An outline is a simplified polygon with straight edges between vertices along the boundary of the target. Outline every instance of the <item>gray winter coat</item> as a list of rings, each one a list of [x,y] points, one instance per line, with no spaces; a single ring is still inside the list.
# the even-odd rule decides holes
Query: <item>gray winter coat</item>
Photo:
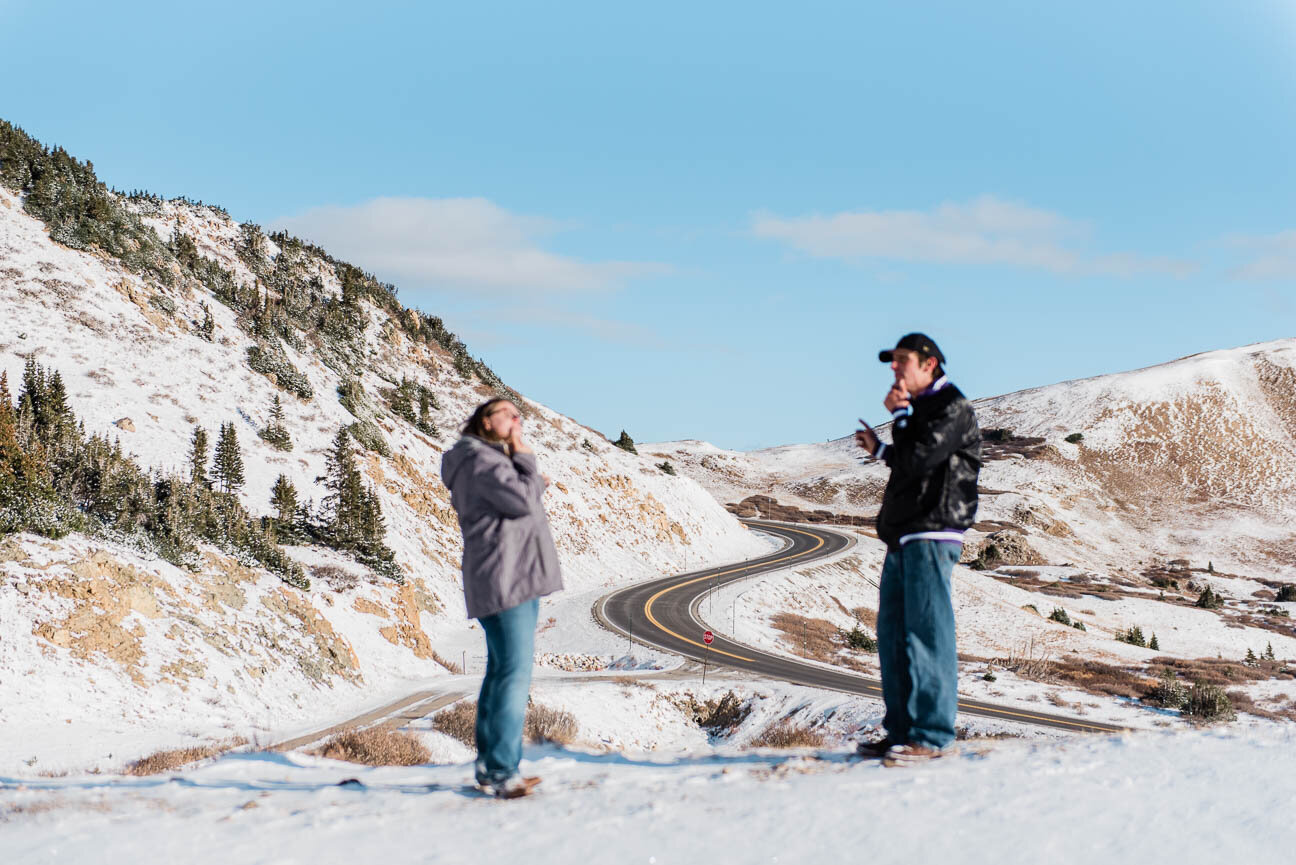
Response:
[[[442,458],[442,478],[452,495],[452,505],[457,513],[463,537],[463,581],[468,617],[479,618],[490,616],[563,588],[559,565],[542,498],[546,485],[537,470],[535,454],[507,455],[502,445],[495,445],[473,435],[464,435]]]

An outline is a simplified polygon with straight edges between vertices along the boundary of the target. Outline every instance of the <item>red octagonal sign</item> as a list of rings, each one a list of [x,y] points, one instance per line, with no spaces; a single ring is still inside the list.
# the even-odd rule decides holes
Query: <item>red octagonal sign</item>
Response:
[[[703,638],[705,644],[709,645],[713,642],[714,636],[710,630],[706,630],[704,633]]]

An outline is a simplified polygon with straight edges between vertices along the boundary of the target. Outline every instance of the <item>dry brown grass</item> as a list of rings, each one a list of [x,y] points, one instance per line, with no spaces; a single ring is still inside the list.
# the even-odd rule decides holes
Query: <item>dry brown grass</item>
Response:
[[[980,731],[974,731],[966,727],[956,727],[956,741],[992,740],[1026,738],[1023,734],[1014,732],[996,731],[992,732]]]
[[[1025,678],[1037,681],[1048,681],[1052,679],[1054,664],[1051,652],[1045,644],[1038,641],[1032,636],[1029,640],[1009,652],[1007,657],[998,659],[994,662],[1001,668]]]
[[[1161,656],[1155,659],[1150,666],[1168,668],[1174,671],[1180,680],[1188,682],[1202,682],[1222,687],[1263,680],[1273,677],[1287,678],[1285,665],[1281,662],[1259,660],[1252,666],[1239,662],[1209,658],[1187,659]]]
[[[432,650],[432,659],[443,667],[448,671],[454,674],[462,674],[464,669],[458,664],[447,660],[441,656],[434,650]]]
[[[471,700],[461,700],[442,710],[432,717],[432,728],[457,740],[470,747],[475,747],[476,702]]]
[[[222,743],[214,743],[209,745],[159,751],[131,763],[126,767],[125,774],[135,776],[146,776],[177,770],[189,764],[214,757],[232,749],[247,744],[247,740],[240,736]]]
[[[538,704],[533,704],[528,707],[524,725],[524,740],[533,743],[551,743],[559,745],[571,744],[576,738],[579,728],[576,718],[569,712],[562,710],[557,710]]]
[[[823,733],[809,726],[794,724],[787,718],[769,726],[758,736],[750,742],[748,748],[785,748],[822,747],[827,740]]]
[[[524,740],[530,743],[550,743],[565,745],[572,743],[576,738],[579,728],[576,718],[569,712],[533,703],[528,706],[524,723]],[[462,700],[436,714],[432,720],[433,728],[471,747],[475,747],[476,701]]]
[[[418,765],[429,762],[431,754],[416,736],[384,727],[372,727],[364,730],[347,730],[332,737],[321,746],[309,753],[332,759],[372,766],[407,766]]]
[[[863,606],[859,606],[850,611],[853,617],[857,620],[864,626],[869,628],[876,632],[877,620],[877,611]]]
[[[612,682],[622,686],[632,686],[654,691],[657,690],[656,686],[650,681],[645,680],[641,677],[625,675],[613,677]]]
[[[1065,660],[1054,665],[1052,672],[1054,681],[1065,682],[1089,693],[1101,696],[1114,696],[1139,699],[1155,684],[1154,680],[1141,673],[1091,660]]]
[[[784,634],[784,642],[798,655],[824,662],[832,662],[840,647],[837,626],[824,619],[806,617],[791,613],[782,612],[774,615],[771,620],[772,625]]]

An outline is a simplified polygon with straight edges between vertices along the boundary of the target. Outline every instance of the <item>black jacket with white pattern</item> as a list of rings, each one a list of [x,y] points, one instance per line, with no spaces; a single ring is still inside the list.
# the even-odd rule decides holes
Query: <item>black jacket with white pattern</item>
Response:
[[[877,520],[878,537],[891,549],[899,548],[899,538],[913,533],[968,529],[974,523],[978,505],[978,478],[981,465],[981,433],[971,404],[956,386],[947,384],[940,389],[912,400],[910,416],[892,424],[892,444],[884,446],[879,457],[890,467],[891,472]]]

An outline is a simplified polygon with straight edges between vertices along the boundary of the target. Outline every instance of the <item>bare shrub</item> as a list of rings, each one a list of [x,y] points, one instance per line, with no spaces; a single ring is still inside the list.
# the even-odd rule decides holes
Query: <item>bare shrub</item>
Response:
[[[719,735],[731,732],[739,726],[747,718],[751,711],[751,706],[731,690],[719,698],[700,703],[690,693],[677,700],[676,704],[693,722],[713,735]]]
[[[575,740],[579,728],[575,717],[569,711],[557,710],[538,704],[533,704],[528,707],[524,724],[524,739],[531,743],[551,743],[559,745],[567,745]]]
[[[653,691],[658,690],[652,682],[636,676],[620,675],[612,679],[613,683],[623,686],[631,686]]]
[[[310,568],[310,575],[313,581],[324,584],[330,591],[337,592],[349,591],[357,586],[360,580],[358,576],[340,567],[333,565],[323,565]]]
[[[1021,677],[1037,681],[1047,681],[1051,679],[1054,665],[1051,653],[1042,643],[1037,643],[1033,635],[1029,640],[1009,652],[1008,657],[996,659],[997,665],[1003,669],[1015,673]]]
[[[547,742],[566,746],[575,740],[579,727],[576,719],[571,713],[532,703],[527,708],[523,733],[525,741],[535,744]],[[432,716],[432,727],[470,747],[476,747],[475,733],[477,709],[476,701],[462,700]]]
[[[444,667],[448,671],[454,674],[460,674],[464,672],[460,665],[454,662],[445,659],[434,650],[432,650],[432,659],[437,663]]]
[[[225,742],[186,748],[163,750],[147,756],[131,763],[126,767],[125,774],[135,776],[147,776],[177,770],[186,765],[202,760],[209,759],[234,748],[247,744],[247,739],[240,737]]]
[[[1015,577],[1035,578],[1040,576],[1041,572],[1035,569],[1025,568],[1008,567],[999,569],[1000,573],[1006,576]]]
[[[386,766],[390,765],[407,766],[418,765],[428,762],[431,756],[427,748],[412,734],[397,731],[384,727],[373,727],[361,730],[346,730],[330,738],[321,746],[310,753],[330,759],[373,766]]]
[[[432,719],[432,727],[470,747],[475,747],[476,702],[471,700],[461,700],[435,714]]]
[[[967,727],[956,727],[956,740],[961,741],[966,741],[984,739],[992,740],[1024,738],[1023,734],[1017,732],[972,730]]]
[[[781,748],[822,747],[825,743],[826,739],[823,733],[808,726],[794,724],[787,718],[769,726],[758,736],[749,743],[750,748]]]

